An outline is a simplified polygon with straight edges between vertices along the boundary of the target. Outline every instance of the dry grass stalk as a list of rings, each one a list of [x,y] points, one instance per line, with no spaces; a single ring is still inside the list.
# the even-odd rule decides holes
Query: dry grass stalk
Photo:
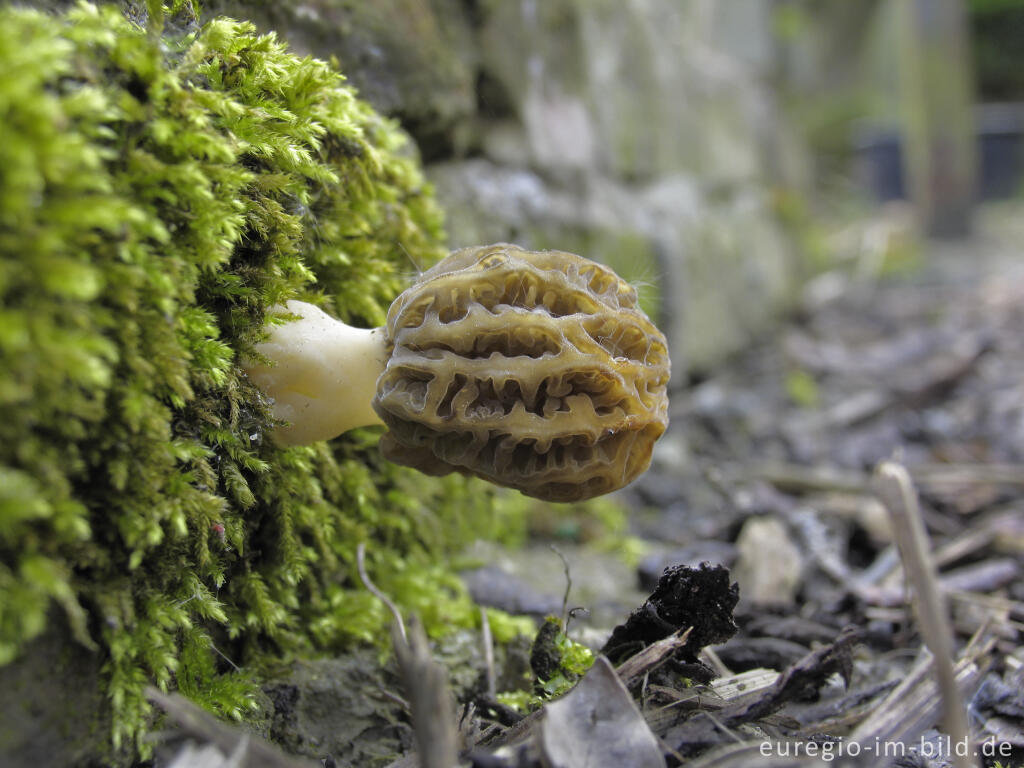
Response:
[[[407,641],[396,622],[392,627],[392,642],[411,710],[420,768],[454,768],[458,763],[457,733],[453,699],[448,687],[445,670],[432,657],[427,639],[421,623],[414,615],[408,624]]]
[[[875,491],[890,512],[894,534],[904,563],[904,569],[914,589],[914,604],[922,636],[934,658],[934,668],[943,705],[943,721],[946,732],[955,744],[969,744],[970,734],[966,711],[953,666],[952,630],[943,594],[929,550],[929,543],[922,519],[916,491],[907,469],[896,462],[886,461],[877,468],[874,481]],[[958,768],[970,768],[977,764],[967,756],[957,755],[953,757]]]

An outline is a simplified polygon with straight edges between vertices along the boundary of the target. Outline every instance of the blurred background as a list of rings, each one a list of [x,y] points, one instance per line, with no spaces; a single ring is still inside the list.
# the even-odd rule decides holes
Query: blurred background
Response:
[[[1024,33],[1024,3],[1014,0],[747,0],[741,3],[689,0],[401,0],[270,3],[214,0],[203,11],[253,18],[264,28],[276,30],[298,50],[337,60],[349,79],[376,108],[398,119],[415,140],[445,207],[452,247],[506,240],[530,247],[566,249],[606,262],[641,287],[645,307],[670,335],[677,385],[751,343],[792,303],[800,284],[844,260],[874,269],[904,268],[920,255],[917,235],[966,238],[976,225],[976,202],[1016,198],[1020,189],[1023,79],[1019,41]]]

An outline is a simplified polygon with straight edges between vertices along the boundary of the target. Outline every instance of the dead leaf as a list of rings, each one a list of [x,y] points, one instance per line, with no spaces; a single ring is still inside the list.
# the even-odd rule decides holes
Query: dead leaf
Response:
[[[664,768],[666,764],[658,740],[650,730],[635,703],[607,659],[601,655],[577,686],[567,696],[546,706],[546,716],[539,729],[539,743],[543,762],[546,768],[620,768],[625,765],[640,768]]]

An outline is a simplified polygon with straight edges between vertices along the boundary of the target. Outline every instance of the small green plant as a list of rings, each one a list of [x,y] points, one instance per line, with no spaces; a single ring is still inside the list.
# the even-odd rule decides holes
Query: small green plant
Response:
[[[499,693],[498,698],[501,703],[521,711],[528,711],[539,708],[546,701],[557,698],[570,690],[594,663],[594,652],[586,646],[572,640],[566,633],[566,626],[560,618],[549,615],[538,630],[531,649],[530,665],[534,675],[533,691],[519,690]]]
[[[538,653],[544,654],[548,672],[538,675],[536,689],[541,698],[555,698],[567,692],[593,664],[594,656],[590,648],[574,641],[566,633],[566,628],[557,617],[548,617],[537,636],[531,656],[531,664]]]

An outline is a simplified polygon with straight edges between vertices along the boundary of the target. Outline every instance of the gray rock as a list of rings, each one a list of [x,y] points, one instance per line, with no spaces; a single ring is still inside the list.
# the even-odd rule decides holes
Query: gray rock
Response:
[[[779,519],[769,516],[750,517],[744,524],[736,542],[738,557],[733,572],[745,601],[757,604],[790,604],[794,601],[801,579],[804,563],[801,551],[797,547],[785,526]]]
[[[0,667],[0,765],[11,766],[100,764],[114,766],[128,765],[132,760],[127,751],[120,754],[113,751],[109,739],[112,717],[100,670],[103,660],[99,653],[90,651],[73,641],[62,615],[54,611],[48,623],[49,629],[33,641],[15,662]]]
[[[412,746],[411,726],[401,722],[397,704],[386,696],[385,691],[397,689],[397,681],[384,679],[375,649],[357,649],[342,657],[298,661],[263,687],[272,740],[289,753],[321,758],[330,755],[361,765],[383,755],[400,753]]]

